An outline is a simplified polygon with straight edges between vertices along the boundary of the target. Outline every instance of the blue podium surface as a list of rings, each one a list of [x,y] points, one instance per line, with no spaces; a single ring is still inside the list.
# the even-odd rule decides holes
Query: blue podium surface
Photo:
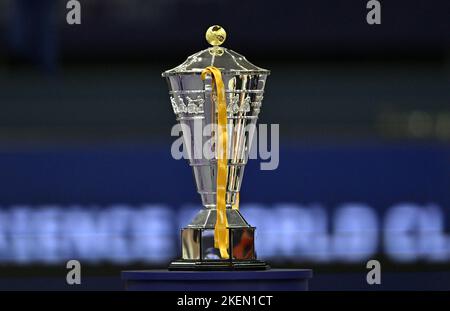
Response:
[[[126,290],[172,291],[304,291],[308,290],[308,283],[313,274],[311,269],[269,269],[271,270],[253,271],[184,271],[150,270],[122,271],[122,280],[124,280]]]

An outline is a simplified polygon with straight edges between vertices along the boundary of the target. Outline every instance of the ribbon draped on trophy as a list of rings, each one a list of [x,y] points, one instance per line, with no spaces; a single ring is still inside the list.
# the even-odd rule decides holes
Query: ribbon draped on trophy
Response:
[[[229,259],[228,249],[229,245],[229,239],[227,230],[228,224],[226,213],[226,185],[228,169],[227,166],[227,145],[228,147],[227,119],[226,104],[224,86],[221,73],[219,69],[210,65],[202,72],[201,76],[203,81],[209,73],[212,77],[212,84],[217,100],[217,106],[215,110],[217,111],[217,141],[216,145],[218,146],[217,161],[216,203],[217,207],[217,212],[214,236],[214,247],[219,248],[221,257],[224,259]]]
[[[163,73],[168,83],[171,105],[183,131],[184,147],[194,174],[197,190],[201,197],[203,206],[189,225],[181,230],[181,259],[173,261],[168,267],[172,270],[222,270],[245,269],[268,269],[266,262],[256,259],[255,242],[255,228],[248,224],[239,211],[239,193],[257,119],[260,111],[266,79],[270,72],[250,63],[242,55],[220,46],[226,40],[226,31],[221,27],[216,25],[209,28],[206,33],[206,39],[212,46],[188,57],[184,63]],[[204,135],[198,136],[193,133],[199,126],[203,129],[209,127],[211,131],[202,131]],[[213,156],[206,154],[204,150],[211,150]]]

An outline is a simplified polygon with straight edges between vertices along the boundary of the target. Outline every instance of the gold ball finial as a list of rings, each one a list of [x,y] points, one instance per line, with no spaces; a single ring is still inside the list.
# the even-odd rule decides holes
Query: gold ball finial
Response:
[[[217,46],[221,45],[225,40],[226,38],[226,31],[221,26],[217,25],[212,25],[214,26],[209,27],[207,31],[205,36],[207,41],[210,45]]]

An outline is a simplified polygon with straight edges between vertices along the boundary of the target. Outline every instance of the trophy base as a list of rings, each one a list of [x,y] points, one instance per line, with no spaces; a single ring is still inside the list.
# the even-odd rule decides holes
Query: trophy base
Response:
[[[167,270],[174,271],[222,271],[245,270],[267,270],[271,268],[266,262],[258,260],[238,261],[205,261],[185,260],[181,259],[172,262],[169,266]]]

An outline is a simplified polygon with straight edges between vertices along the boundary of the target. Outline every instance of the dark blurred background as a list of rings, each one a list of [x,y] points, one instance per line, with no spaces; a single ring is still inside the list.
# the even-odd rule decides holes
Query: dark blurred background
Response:
[[[280,125],[280,165],[276,171],[259,171],[259,159],[248,163],[241,196],[242,210],[248,221],[258,227],[258,255],[277,267],[309,267],[316,271],[310,289],[450,289],[450,2],[445,0],[425,1],[413,0],[381,1],[381,25],[367,25],[367,0],[315,1],[81,0],[81,25],[66,24],[66,0],[0,0],[0,289],[73,289],[65,285],[65,261],[78,258],[82,265],[82,289],[122,289],[119,274],[122,269],[163,267],[178,254],[178,229],[186,224],[200,204],[189,166],[184,160],[176,161],[170,156],[171,128],[176,122],[161,72],[180,64],[188,56],[208,46],[203,36],[209,25],[221,24],[229,33],[225,46],[245,55],[251,62],[271,70],[259,122]],[[382,266],[382,285],[366,285],[367,260],[378,259]]]

